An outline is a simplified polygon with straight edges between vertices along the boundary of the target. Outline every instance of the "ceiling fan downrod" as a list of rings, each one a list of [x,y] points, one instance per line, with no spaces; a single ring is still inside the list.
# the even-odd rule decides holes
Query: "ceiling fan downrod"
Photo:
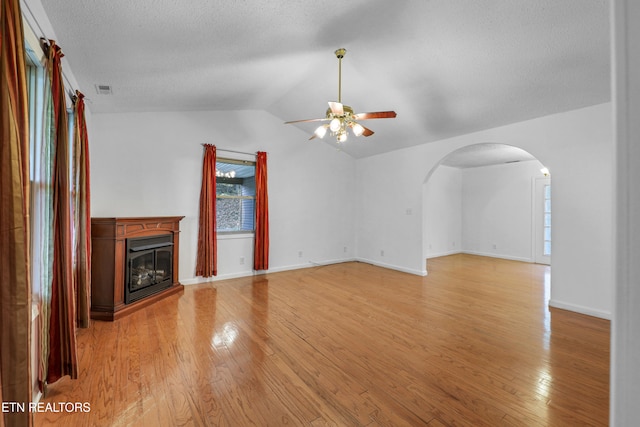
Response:
[[[339,69],[338,90],[338,103],[342,103],[341,98],[341,67],[342,59],[346,53],[346,49],[342,48],[340,48],[335,51],[335,54],[339,61]]]

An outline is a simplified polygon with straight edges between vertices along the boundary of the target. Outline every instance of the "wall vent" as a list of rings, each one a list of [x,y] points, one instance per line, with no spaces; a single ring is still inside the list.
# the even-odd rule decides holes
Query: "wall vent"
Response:
[[[95,85],[95,86],[97,94],[102,95],[112,95],[112,89],[110,85],[98,84]]]

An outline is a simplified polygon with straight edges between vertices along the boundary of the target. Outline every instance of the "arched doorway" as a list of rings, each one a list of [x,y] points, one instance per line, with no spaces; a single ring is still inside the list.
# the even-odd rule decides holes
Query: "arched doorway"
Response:
[[[423,183],[423,248],[424,260],[457,253],[465,253],[530,262],[551,264],[551,204],[550,175],[543,171],[544,165],[528,152],[512,145],[492,143],[478,143],[454,150],[443,158],[428,174]]]

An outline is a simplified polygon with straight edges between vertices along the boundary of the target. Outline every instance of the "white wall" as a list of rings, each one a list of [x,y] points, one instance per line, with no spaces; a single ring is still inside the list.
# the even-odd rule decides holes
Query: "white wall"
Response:
[[[197,216],[203,142],[214,143],[220,147],[248,151],[264,150],[269,152],[271,219],[271,271],[308,265],[312,262],[328,262],[354,258],[415,274],[426,274],[423,234],[423,184],[430,171],[449,153],[464,146],[482,142],[504,143],[520,147],[534,155],[552,171],[554,182],[554,236],[551,305],[603,317],[610,317],[612,294],[612,137],[611,104],[603,104],[401,150],[356,161],[322,142],[307,143],[304,133],[263,112],[201,112],[93,114],[91,131],[92,181],[92,215],[98,216],[186,215],[182,225],[180,279],[186,282],[194,280]],[[220,277],[249,274],[251,263],[250,244],[232,239],[221,241]],[[393,180],[380,171],[394,170]],[[239,257],[245,257],[245,266],[239,264]]]
[[[424,224],[424,231],[425,235],[423,241],[425,246],[423,250],[427,258],[449,255],[460,252],[462,248],[462,189],[463,185],[462,178],[463,174],[461,169],[442,165],[436,169],[424,186],[423,200]]]
[[[478,132],[357,160],[357,257],[364,261],[418,274],[426,274],[422,214],[423,183],[432,170],[447,155],[458,148],[483,142],[502,143],[522,148],[530,153],[551,170],[553,178],[553,217],[554,221],[551,305],[605,318],[611,317],[613,291],[612,238],[613,211],[611,194],[613,169],[613,132],[611,114],[611,104],[607,103]],[[393,180],[379,171],[394,170]]]
[[[542,164],[536,160],[530,161],[464,169],[462,175],[462,252],[529,262],[534,262],[533,228],[534,224],[533,212],[534,178],[544,176],[540,171]]]
[[[613,89],[616,123],[616,179],[614,188],[616,212],[616,243],[615,248],[616,270],[615,281],[617,285],[616,294],[615,314],[612,324],[611,393],[610,426],[636,426],[640,417],[640,370],[637,365],[640,358],[640,188],[640,82],[640,3],[635,0],[613,0],[613,38],[614,56]]]
[[[436,168],[424,186],[423,201],[424,217],[424,251],[427,259],[461,252],[530,262],[534,262],[534,220],[533,216],[534,190],[534,179],[544,176],[540,171],[542,164],[536,160],[515,163],[460,169],[442,165]]]
[[[423,217],[422,212],[422,184],[424,180],[425,172],[420,166],[414,149],[395,151],[387,154],[361,159],[357,162],[356,218],[357,258],[362,261],[414,274],[426,275],[426,269],[422,238]]]
[[[321,141],[307,142],[308,135],[265,112],[259,111],[213,112],[173,112],[149,113],[93,114],[90,132],[90,149],[92,169],[92,217],[185,215],[181,223],[179,277],[182,283],[194,283],[198,225],[198,213],[203,151],[202,143],[213,143],[219,148],[250,152],[268,151],[268,182],[270,217],[270,271],[310,266],[312,262],[324,263],[352,259],[355,253],[353,194],[355,190],[355,160]],[[240,238],[219,239],[218,279],[252,274],[252,239],[250,235]],[[219,156],[233,157],[237,155],[221,152]],[[245,258],[244,266],[240,264],[241,256]]]

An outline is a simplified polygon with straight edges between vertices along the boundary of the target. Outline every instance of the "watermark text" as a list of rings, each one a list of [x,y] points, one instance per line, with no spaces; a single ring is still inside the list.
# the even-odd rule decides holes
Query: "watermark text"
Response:
[[[7,401],[9,402],[2,402],[0,407],[1,413],[30,412],[32,413],[39,412],[68,413],[75,412],[91,412],[91,406],[89,402],[13,402]]]

